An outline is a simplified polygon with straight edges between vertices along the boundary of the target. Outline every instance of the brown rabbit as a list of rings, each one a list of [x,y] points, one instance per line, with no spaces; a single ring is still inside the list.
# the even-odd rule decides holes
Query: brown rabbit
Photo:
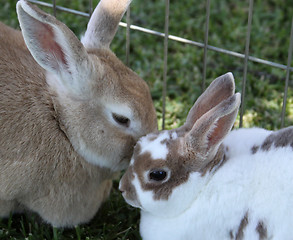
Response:
[[[131,1],[125,0],[101,0],[91,18],[81,43],[73,33],[62,23],[24,0],[17,2],[17,12],[22,32],[14,30],[0,23],[0,217],[7,217],[11,212],[32,211],[37,213],[47,222],[56,227],[69,227],[89,221],[95,214],[103,201],[108,197],[112,184],[112,179],[116,172],[127,167],[135,144],[138,138],[157,129],[157,124],[155,111],[147,84],[120,61],[110,50],[109,46],[117,30],[118,24]]]

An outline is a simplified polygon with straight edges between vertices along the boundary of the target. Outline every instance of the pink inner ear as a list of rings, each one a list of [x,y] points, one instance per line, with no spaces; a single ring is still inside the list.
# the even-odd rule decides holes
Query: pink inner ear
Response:
[[[229,115],[228,115],[224,117],[219,119],[216,123],[216,126],[212,131],[208,137],[208,143],[209,147],[213,146],[219,143],[225,136],[229,130],[228,128],[227,130],[227,123],[229,123],[229,119],[228,121]]]
[[[54,32],[51,26],[48,25],[40,22],[39,21],[37,25],[36,37],[40,44],[40,46],[48,56],[50,64],[53,68],[58,69],[58,65],[56,62],[56,60],[60,63],[67,65],[67,63],[64,52],[63,51],[59,44],[56,42]]]

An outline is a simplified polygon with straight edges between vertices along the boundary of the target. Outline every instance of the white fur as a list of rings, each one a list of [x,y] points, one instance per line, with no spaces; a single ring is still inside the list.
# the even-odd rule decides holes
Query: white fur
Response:
[[[147,212],[151,212],[155,216],[160,218],[164,218],[174,217],[180,214],[188,209],[199,193],[204,187],[207,184],[209,177],[201,177],[201,174],[197,172],[190,174],[188,181],[174,188],[171,195],[168,200],[163,199],[154,201],[154,196],[153,191],[146,191],[142,189],[140,184],[138,180],[134,181],[134,185],[137,192],[138,198],[141,205],[142,210]],[[195,186],[194,182],[198,183],[196,187]]]
[[[86,145],[86,144],[80,136],[74,143],[77,145],[73,145],[74,149],[88,162],[90,163],[101,167],[110,169],[115,172],[116,171],[120,171],[121,169],[125,169],[128,165],[127,161],[122,161],[123,159],[117,163],[117,157],[113,148],[113,152],[112,157],[109,153],[107,156],[103,156],[103,154],[102,153],[98,153],[94,151]]]
[[[171,138],[175,140],[179,137],[178,136],[177,132],[174,131],[173,133],[172,131]]]
[[[268,135],[272,133],[272,131],[267,130],[260,128],[255,128],[245,129],[241,128],[233,131],[228,134],[223,141],[224,145],[228,147],[228,151],[226,151],[226,157],[230,158],[232,157],[236,157],[240,155],[247,154],[251,153],[251,147],[261,145],[264,140]]]
[[[231,158],[210,178],[203,178],[206,184],[198,183],[198,179],[192,179],[193,184],[183,184],[178,190],[174,190],[169,200],[164,202],[148,199],[145,192],[137,191],[142,205],[140,232],[144,240],[159,239],[177,240],[182,239],[186,240],[191,239],[231,239],[229,234],[232,229],[235,238],[241,220],[248,211],[249,224],[244,230],[244,239],[258,239],[256,228],[259,221],[263,221],[267,229],[268,239],[288,240],[293,238],[293,203],[292,199],[293,193],[293,153],[291,147],[275,148],[267,152],[260,151],[253,155],[248,151],[243,151],[243,147],[247,150],[256,143],[261,143],[263,138],[270,132],[259,129],[242,129],[231,133],[224,142],[231,151]],[[173,217],[167,217],[165,210],[170,211],[183,204],[180,195],[198,188],[202,188],[188,209]],[[173,202],[172,198],[178,198],[178,202]]]
[[[170,136],[168,131],[164,131],[160,133],[160,134],[155,140],[151,141],[152,134],[142,138],[141,139],[139,142],[141,146],[141,153],[149,152],[151,155],[152,159],[158,159],[165,160],[167,156],[168,152],[168,147],[167,149],[166,143],[162,143],[162,141],[166,139],[170,139]]]

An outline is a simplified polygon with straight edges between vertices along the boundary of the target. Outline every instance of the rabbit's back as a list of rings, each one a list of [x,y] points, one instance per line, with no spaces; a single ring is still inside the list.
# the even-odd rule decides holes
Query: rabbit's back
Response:
[[[0,63],[0,126],[0,145],[1,152],[0,159],[1,163],[0,168],[1,188],[0,193],[4,191],[8,192],[12,195],[16,194],[19,182],[25,180],[26,176],[32,177],[36,166],[30,166],[34,161],[34,153],[39,142],[46,141],[45,137],[49,138],[52,133],[40,134],[52,128],[48,126],[44,128],[46,121],[49,125],[54,123],[52,112],[48,111],[53,106],[47,95],[43,94],[45,89],[43,70],[36,64],[25,45],[21,33],[6,26],[1,23],[0,28],[0,46],[1,50]],[[29,175],[27,171],[31,171]]]
[[[242,236],[240,239],[292,239],[293,231],[291,227],[293,224],[293,204],[291,200],[293,195],[293,158],[292,137],[293,129],[292,127],[273,132],[260,129],[245,129],[231,132],[228,136],[229,141],[224,140],[224,143],[230,142],[226,145],[227,156],[226,163],[215,173],[200,199],[203,201],[197,203],[198,207],[206,205],[206,210],[200,209],[201,213],[193,214],[199,216],[203,213],[208,219],[205,224],[211,223],[216,225],[216,229],[224,234],[230,233],[231,239],[237,239]],[[239,146],[240,143],[244,149],[246,145],[248,151],[243,151],[240,146],[237,151],[233,152],[233,147]],[[229,158],[229,151],[232,152]],[[244,137],[246,133],[248,138]],[[240,141],[243,136],[243,142]],[[218,224],[216,220],[220,220]]]
[[[251,155],[251,154],[253,150],[254,146],[261,145],[265,140],[272,132],[272,131],[267,130],[260,128],[251,128],[247,129],[242,128],[232,131],[224,138],[223,143],[225,147],[225,153],[226,157],[231,158],[238,157],[236,156],[243,155],[247,155],[245,154]]]

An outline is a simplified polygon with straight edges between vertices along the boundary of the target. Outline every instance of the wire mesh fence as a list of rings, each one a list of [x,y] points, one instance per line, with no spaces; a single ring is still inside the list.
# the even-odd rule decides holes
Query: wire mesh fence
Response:
[[[284,70],[285,75],[284,78],[285,79],[282,109],[280,111],[281,127],[284,127],[284,124],[286,116],[286,105],[288,98],[288,90],[290,77],[290,73],[293,72],[292,60],[293,42],[293,16],[290,24],[292,28],[288,30],[289,45],[288,52],[287,63],[280,63],[260,58],[250,55],[250,44],[254,4],[254,0],[248,0],[248,6],[247,27],[245,43],[245,49],[244,53],[238,52],[223,48],[211,45],[209,45],[209,36],[210,32],[209,28],[210,22],[210,14],[211,4],[210,0],[206,0],[205,27],[204,41],[201,42],[169,34],[170,0],[165,0],[165,15],[164,32],[155,31],[155,30],[131,24],[131,17],[130,13],[131,9],[129,8],[126,14],[126,22],[121,22],[120,26],[126,28],[126,64],[129,65],[130,49],[130,37],[131,31],[137,31],[157,36],[164,38],[164,44],[163,75],[162,84],[163,88],[162,95],[162,128],[165,128],[167,84],[168,68],[168,45],[169,41],[175,41],[183,44],[187,44],[204,50],[203,59],[203,67],[201,88],[204,90],[206,86],[207,59],[208,57],[209,51],[212,51],[238,58],[243,60],[242,94],[242,102],[240,112],[240,117],[239,126],[242,127],[243,123],[243,117],[245,109],[247,76],[249,62],[254,62],[275,68]],[[93,4],[92,0],[88,0],[88,12],[84,12],[57,5],[56,0],[52,0],[52,3],[49,3],[36,0],[28,0],[31,2],[46,7],[52,8],[55,16],[57,10],[66,12],[88,18],[90,17],[93,10]]]

